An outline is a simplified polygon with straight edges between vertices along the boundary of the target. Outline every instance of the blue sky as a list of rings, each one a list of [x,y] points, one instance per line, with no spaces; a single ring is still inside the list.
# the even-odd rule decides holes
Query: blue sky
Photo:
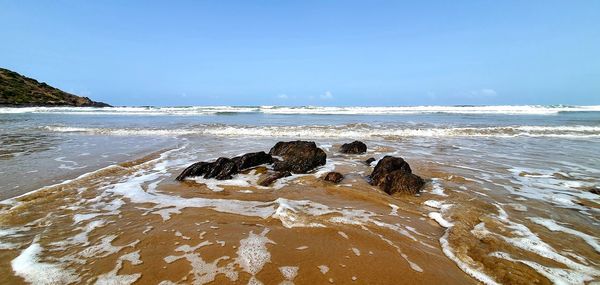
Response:
[[[388,105],[509,104],[600,104],[600,1],[412,1],[260,1],[0,1],[0,65],[70,92],[117,105]]]

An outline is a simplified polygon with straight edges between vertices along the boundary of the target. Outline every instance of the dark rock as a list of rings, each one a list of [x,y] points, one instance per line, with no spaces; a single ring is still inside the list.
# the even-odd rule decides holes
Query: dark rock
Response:
[[[600,195],[600,188],[593,188],[588,191],[594,194]]]
[[[383,191],[391,195],[396,193],[413,194],[417,194],[421,189],[424,186],[425,182],[422,178],[416,175],[411,173],[407,173],[400,170],[396,170],[386,176],[385,183],[379,186]]]
[[[231,159],[222,157],[213,162],[202,162],[194,163],[183,171],[175,180],[181,181],[188,177],[202,176],[205,178],[214,178],[220,180],[230,179],[241,170],[257,166],[263,164],[268,164],[272,162],[272,156],[262,151],[261,152],[249,153]]]
[[[235,161],[232,159],[222,157],[213,162],[201,162],[195,163],[190,166],[183,171],[176,179],[177,180],[181,181],[188,177],[202,176],[207,179],[214,178],[220,180],[231,179],[233,175],[237,174],[239,171],[238,167]]]
[[[386,156],[378,162],[370,176],[370,185],[377,186],[388,194],[393,194],[398,192],[410,194],[414,194],[418,193],[425,183],[423,179],[416,175],[412,174],[412,171],[408,163],[399,157]]]
[[[212,165],[211,169],[203,177],[207,179],[214,178],[220,180],[231,179],[233,175],[237,174],[239,171],[238,167],[235,161],[232,159],[221,157],[216,160]]]
[[[237,165],[239,170],[241,170],[257,166],[263,164],[268,164],[272,163],[272,155],[268,154],[263,151],[259,152],[247,153],[241,156],[235,157],[233,159]]]
[[[259,179],[258,178],[257,184],[261,186],[268,186],[278,179],[285,177],[287,177],[291,175],[291,173],[286,171],[283,171],[279,172],[272,172],[263,174]]]
[[[210,169],[212,165],[212,163],[206,162],[198,162],[193,164],[188,167],[183,171],[181,173],[176,179],[176,180],[181,181],[188,177],[192,177],[201,176],[207,173]]]
[[[324,178],[325,182],[326,181],[332,182],[337,184],[338,183],[342,181],[344,177],[341,173],[335,172],[328,172]]]
[[[384,185],[386,176],[392,172],[398,170],[407,173],[412,173],[410,166],[405,162],[402,158],[389,156],[386,156],[380,160],[375,167],[370,177],[371,179],[371,185],[377,186]]]
[[[343,144],[340,148],[340,152],[342,153],[351,154],[361,154],[366,152],[367,150],[367,145],[360,141],[353,141],[355,142]]]
[[[279,142],[270,150],[269,154],[273,156],[278,156],[282,158],[281,162],[278,160],[274,162],[273,169],[277,171],[288,171],[294,173],[306,173],[311,170],[326,163],[326,154],[322,149],[318,148],[314,142],[304,141],[292,141],[288,142]]]
[[[370,166],[372,162],[373,162],[377,159],[370,157],[372,158],[367,159],[365,162],[366,164]]]

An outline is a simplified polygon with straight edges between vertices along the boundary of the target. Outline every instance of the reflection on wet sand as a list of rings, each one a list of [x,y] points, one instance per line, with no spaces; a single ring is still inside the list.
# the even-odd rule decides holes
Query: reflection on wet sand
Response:
[[[3,134],[0,138],[0,160],[9,160],[17,156],[27,155],[48,150],[54,147],[58,144],[59,138],[56,136],[43,133],[11,133],[9,134]]]

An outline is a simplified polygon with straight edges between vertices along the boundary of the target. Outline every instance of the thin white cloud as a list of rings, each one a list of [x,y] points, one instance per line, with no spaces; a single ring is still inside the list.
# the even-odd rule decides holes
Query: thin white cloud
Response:
[[[319,97],[324,100],[329,100],[333,99],[333,96],[331,92],[329,91],[327,91],[322,95]]]
[[[286,94],[280,94],[276,96],[278,97],[276,98],[283,99],[287,99],[290,97]]]

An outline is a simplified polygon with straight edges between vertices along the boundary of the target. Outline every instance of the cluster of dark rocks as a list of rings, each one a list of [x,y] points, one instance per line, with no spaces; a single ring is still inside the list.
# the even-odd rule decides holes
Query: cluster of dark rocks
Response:
[[[262,186],[269,186],[278,179],[295,174],[307,173],[320,166],[325,165],[327,154],[313,142],[307,141],[290,141],[288,142],[279,142],[270,149],[269,153],[262,152],[254,152],[231,158],[221,157],[212,162],[197,162],[186,168],[176,179],[181,181],[188,177],[196,177],[201,176],[207,179],[213,178],[220,180],[230,179],[236,174],[249,169],[268,164],[272,164],[272,170],[264,170],[258,180],[258,184]],[[368,179],[370,184],[378,187],[388,194],[400,193],[417,194],[426,182],[422,178],[414,174],[406,161],[399,157],[385,156],[377,164]],[[342,145],[339,150],[341,154],[365,154],[368,148],[363,142],[356,141]],[[345,177],[339,172],[329,172],[324,176],[324,180],[333,183],[340,183]],[[376,159],[370,158],[364,162],[369,166]]]
[[[279,142],[270,149],[269,153],[265,153],[264,151],[244,154],[244,155],[232,158],[221,157],[213,162],[197,162],[186,168],[176,179],[181,181],[188,177],[196,177],[201,176],[207,179],[213,178],[220,180],[231,179],[233,175],[240,173],[242,171],[265,164],[272,164],[272,170],[262,174],[258,181],[258,185],[268,186],[278,179],[289,176],[293,173],[306,173],[319,166],[325,165],[327,155],[322,149],[318,148],[314,142],[302,141],[291,141],[289,142]]]

